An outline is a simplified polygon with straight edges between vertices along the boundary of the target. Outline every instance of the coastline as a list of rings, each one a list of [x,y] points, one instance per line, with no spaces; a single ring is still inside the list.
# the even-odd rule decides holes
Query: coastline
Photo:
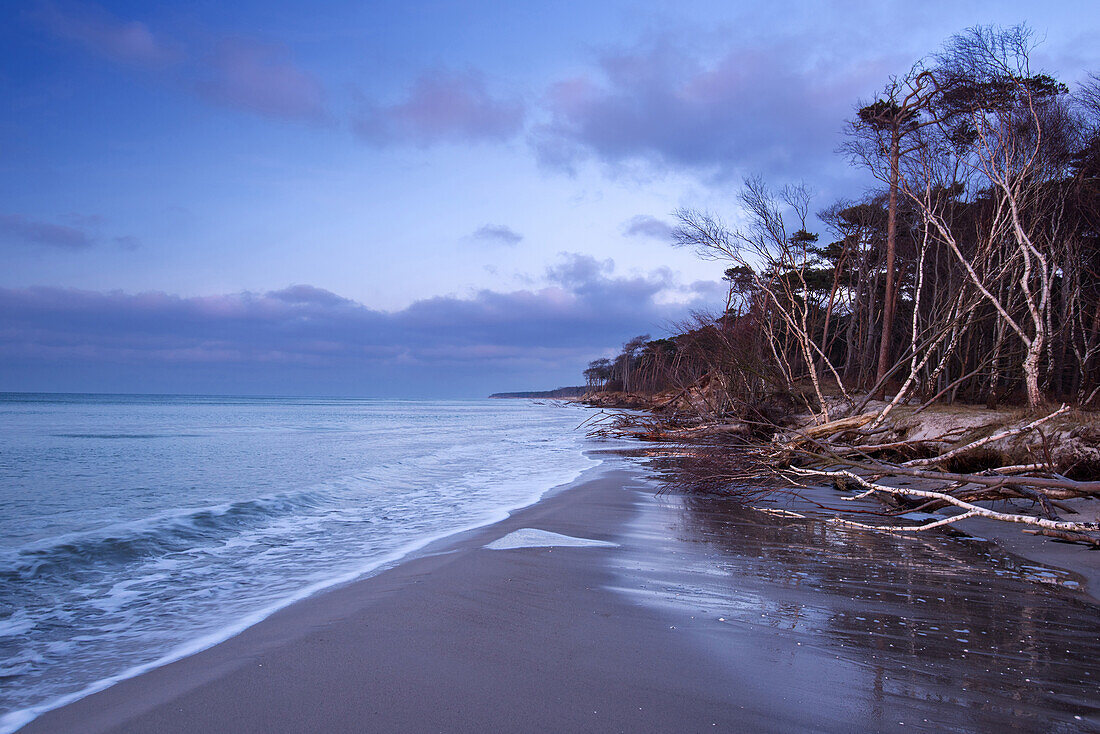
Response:
[[[291,606],[366,579],[432,551],[437,545],[450,543],[468,533],[497,524],[516,512],[534,505],[582,481],[590,474],[598,475],[603,468],[603,462],[598,462],[576,472],[570,480],[555,484],[529,496],[517,504],[498,508],[470,524],[450,529],[418,539],[382,557],[372,559],[365,565],[346,573],[313,583],[276,602],[233,621],[211,633],[204,634],[174,648],[153,660],[123,670],[113,675],[95,681],[81,689],[26,709],[12,711],[0,716],[0,734],[21,731],[45,714],[71,705],[123,682],[196,655],[230,640]],[[585,456],[590,458],[590,452],[586,451]]]
[[[1100,676],[1094,642],[1086,640],[1073,670],[1052,663],[1069,640],[1031,641],[1031,662],[1008,653],[1006,668],[991,673],[979,650],[992,610],[1030,609],[1035,634],[1063,634],[1052,623],[1095,618],[1096,607],[1066,592],[1006,576],[971,585],[961,568],[957,597],[945,580],[954,565],[978,562],[969,547],[947,536],[933,543],[858,534],[756,514],[720,498],[656,497],[648,470],[612,461],[499,522],[437,541],[380,573],[292,604],[223,643],[120,683],[36,718],[21,732],[517,730],[631,731],[798,730],[842,731],[893,728],[900,722],[952,730],[1008,724],[1022,730],[1045,730],[1055,720],[1069,727],[1100,724],[1098,705],[1070,681]],[[485,546],[524,527],[612,543],[615,547],[543,547],[491,550]],[[863,580],[850,578],[884,545],[895,544],[911,567],[891,568]],[[933,632],[939,617],[976,638],[965,645],[957,631]],[[1009,647],[1021,630],[1012,627],[994,644]],[[900,650],[899,634],[924,650]],[[829,556],[808,557],[806,549],[828,549]],[[1057,699],[1045,695],[1048,684],[1061,692]]]
[[[622,491],[641,474],[617,470],[552,490],[537,502],[496,523],[438,539],[383,572],[296,602],[220,643],[44,713],[17,731],[23,732],[198,731],[202,730],[283,731],[421,730],[436,727],[452,728],[459,715],[463,730],[534,728],[550,721],[583,729],[613,720],[658,723],[665,731],[682,724],[685,711],[672,689],[655,707],[636,707],[628,691],[636,687],[652,692],[666,686],[671,650],[655,659],[644,651],[637,636],[665,629],[663,622],[596,590],[610,581],[607,573],[583,562],[591,548],[532,548],[500,552],[483,548],[491,541],[529,524],[612,543],[634,509],[635,495]],[[618,696],[602,690],[590,713],[588,703],[568,704],[569,712],[543,710],[544,686],[558,687],[555,702],[592,698],[587,680],[570,675],[576,657],[592,646],[604,646],[603,663],[591,658],[605,681],[620,677]],[[730,724],[717,669],[704,675],[691,651],[678,651],[680,673],[692,675],[708,694],[694,696],[693,717],[700,728],[716,716]],[[559,595],[603,596],[595,610],[581,605],[563,619],[554,608],[543,608],[545,626],[532,616],[522,594],[535,594],[542,602]],[[593,630],[582,624],[583,635],[531,670],[527,663],[576,631],[575,623],[590,615],[602,618]],[[549,636],[549,646],[516,645],[507,633],[523,635],[525,629]],[[503,707],[476,694],[497,696],[506,687],[535,705],[516,708],[516,697]],[[620,668],[623,649],[650,660],[648,669]],[[581,555],[568,563],[568,573],[543,565],[556,556]],[[490,580],[495,597],[489,601],[474,593],[479,580]],[[499,632],[510,650],[502,660],[491,647]],[[445,697],[447,706],[425,707],[423,697]],[[362,691],[377,693],[378,699],[363,700]],[[542,669],[543,662],[557,665],[558,672]],[[458,658],[441,664],[439,653]],[[375,661],[360,668],[363,657]]]

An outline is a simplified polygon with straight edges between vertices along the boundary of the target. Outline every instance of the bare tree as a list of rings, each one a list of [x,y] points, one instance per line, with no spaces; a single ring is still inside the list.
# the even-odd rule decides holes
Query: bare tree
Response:
[[[761,325],[767,333],[769,346],[778,365],[783,366],[788,386],[804,376],[810,380],[817,402],[821,421],[829,421],[829,410],[822,386],[822,373],[827,371],[847,398],[843,381],[819,341],[819,320],[826,311],[814,299],[810,276],[818,255],[814,247],[818,237],[805,229],[812,195],[806,186],[788,186],[775,193],[758,177],[745,180],[739,199],[749,219],[747,228],[730,230],[714,215],[683,209],[676,213],[681,223],[674,233],[675,245],[693,248],[701,257],[728,261],[736,266],[733,270],[752,282],[755,296],[765,302],[767,312],[775,316],[778,323],[766,317]],[[792,232],[785,221],[783,208],[798,222],[798,228]]]
[[[1051,194],[1051,184],[1064,174],[1068,158],[1064,153],[1066,118],[1058,98],[1067,90],[1045,74],[1032,75],[1029,67],[1030,33],[1024,26],[1003,30],[980,27],[954,37],[931,70],[937,92],[929,100],[934,127],[921,131],[919,143],[913,147],[910,177],[902,186],[937,236],[956,257],[969,279],[1026,348],[1022,365],[1028,404],[1036,408],[1042,401],[1039,365],[1049,341],[1052,286],[1059,267],[1054,253],[1063,230],[1060,204]],[[937,201],[948,182],[945,174],[962,178],[972,195],[988,199],[975,247],[964,253],[959,233],[945,217]],[[1013,281],[1019,289],[1005,289],[1006,282]],[[1023,304],[1024,314],[1013,306],[1016,300]]]

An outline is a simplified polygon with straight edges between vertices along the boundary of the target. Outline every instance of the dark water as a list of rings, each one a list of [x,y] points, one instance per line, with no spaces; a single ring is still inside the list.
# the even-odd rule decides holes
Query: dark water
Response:
[[[912,731],[1100,731],[1100,608],[1073,587],[1070,575],[1004,554],[990,543],[946,534],[902,537],[843,529],[819,520],[778,517],[722,497],[661,495],[646,504],[632,532],[652,553],[621,553],[617,562],[627,579],[640,574],[645,581],[622,590],[648,603],[670,606],[708,623],[708,655],[738,654],[737,639],[768,639],[768,645],[749,652],[773,668],[789,671],[789,679],[776,681],[797,701],[800,686],[813,687],[826,680],[835,682],[835,696],[855,708],[875,729]],[[816,726],[813,711],[801,710],[798,726]],[[822,728],[847,730],[835,722]]]

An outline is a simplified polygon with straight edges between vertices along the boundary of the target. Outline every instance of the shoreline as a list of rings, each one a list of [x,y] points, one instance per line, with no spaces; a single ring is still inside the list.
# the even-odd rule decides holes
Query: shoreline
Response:
[[[974,585],[963,566],[979,561],[971,548],[950,537],[920,544],[763,516],[720,498],[656,496],[649,469],[606,459],[595,476],[583,477],[499,522],[445,538],[378,574],[320,593],[284,608],[229,640],[49,712],[23,727],[24,732],[476,730],[679,731],[892,728],[900,721],[964,730],[1009,722],[1023,730],[1045,730],[1051,721],[1100,723],[1099,704],[1072,681],[1100,676],[1094,641],[1087,639],[1074,671],[1050,665],[1070,644],[1052,624],[1095,619],[1096,608],[1063,591],[1005,576]],[[984,645],[994,609],[1010,612],[1028,608],[1032,631],[1056,637],[1022,663],[1009,653],[1003,670],[989,673],[978,649],[964,651],[955,630],[937,631],[941,616]],[[484,547],[524,527],[613,544],[599,547],[536,547],[493,550]],[[910,567],[885,569],[890,578],[851,578],[888,545],[906,555]],[[899,633],[926,648],[920,656],[896,646]],[[1024,634],[1012,627],[989,649],[1011,645]],[[1017,665],[1029,665],[1011,680],[998,677]]]
[[[421,582],[423,575],[443,572],[456,554],[489,554],[513,563],[516,553],[557,554],[590,553],[593,549],[548,547],[493,552],[483,546],[529,523],[575,532],[577,524],[584,525],[587,538],[615,545],[615,527],[624,524],[636,498],[623,492],[632,482],[645,480],[640,470],[604,469],[603,463],[584,472],[598,476],[580,478],[547,491],[539,501],[511,513],[506,519],[450,534],[431,541],[379,573],[326,590],[290,604],[223,641],[182,658],[151,669],[59,707],[46,711],[17,730],[21,732],[58,731],[102,732],[113,731],[187,731],[229,729],[236,731],[282,731],[355,730],[364,721],[326,718],[323,722],[308,716],[317,710],[301,700],[293,711],[307,716],[307,720],[271,719],[268,709],[282,700],[265,692],[244,717],[240,718],[241,703],[234,694],[220,695],[227,682],[233,687],[239,678],[250,678],[266,664],[253,661],[313,643],[331,625],[347,626],[345,620],[389,599]],[[602,517],[594,524],[588,512],[584,521],[549,522],[560,504],[575,506],[593,497]],[[399,688],[389,691],[416,709],[405,714],[417,718],[419,708],[402,682]],[[182,702],[194,700],[203,702],[184,717],[175,716]],[[401,723],[391,721],[367,727],[378,730],[401,730]],[[511,714],[496,712],[508,716],[494,721],[500,729],[512,724]],[[659,683],[662,669],[650,670],[649,686]],[[671,711],[664,722],[673,727],[682,712]],[[586,591],[591,591],[600,572],[594,572]],[[543,713],[532,712],[531,724],[542,720]],[[683,655],[682,665],[694,664],[693,656]],[[296,689],[295,678],[278,682]],[[595,524],[608,527],[601,533],[592,532]],[[353,703],[351,707],[356,715],[366,713]],[[328,661],[313,661],[328,669]],[[313,684],[310,700],[319,692]],[[588,720],[587,714],[580,714],[579,722]],[[250,682],[243,687],[251,691],[255,686]],[[390,618],[388,625],[402,626]],[[492,706],[481,710],[492,714]],[[288,658],[299,659],[296,651]]]
[[[499,508],[485,518],[468,525],[443,531],[414,541],[353,571],[308,585],[293,594],[232,622],[217,630],[177,646],[154,660],[130,667],[116,674],[97,680],[81,689],[34,706],[9,712],[0,717],[0,734],[9,734],[22,731],[42,716],[109,689],[118,684],[201,653],[228,641],[293,605],[364,580],[425,554],[430,554],[435,546],[460,539],[464,535],[500,523],[518,511],[531,507],[585,480],[586,476],[604,470],[604,459],[580,471],[571,479],[552,486],[520,504]],[[591,458],[592,451],[586,449],[584,456]]]

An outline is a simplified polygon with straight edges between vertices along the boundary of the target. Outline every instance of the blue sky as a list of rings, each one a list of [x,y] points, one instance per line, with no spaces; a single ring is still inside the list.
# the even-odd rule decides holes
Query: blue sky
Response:
[[[1034,59],[1069,83],[1100,67],[1100,12],[1092,2],[780,2],[364,2],[8,3],[0,13],[0,254],[0,389],[455,396],[575,383],[584,364],[639,332],[659,333],[692,310],[720,305],[719,268],[668,246],[665,231],[677,206],[702,207],[738,219],[733,200],[741,177],[759,173],[778,185],[803,179],[816,188],[820,207],[871,185],[833,152],[852,107],[956,32],[975,24],[1028,22],[1044,40]]]

